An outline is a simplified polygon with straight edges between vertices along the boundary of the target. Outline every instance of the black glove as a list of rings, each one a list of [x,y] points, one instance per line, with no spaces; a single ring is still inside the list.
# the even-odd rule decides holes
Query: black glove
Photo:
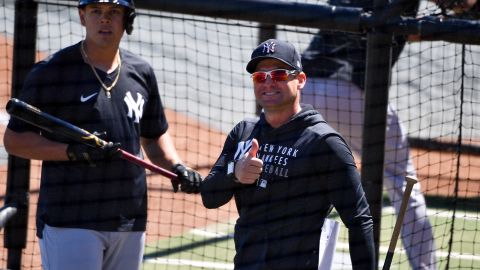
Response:
[[[121,144],[119,143],[114,143],[110,142],[102,147],[95,148],[84,144],[77,143],[68,145],[67,150],[67,155],[70,161],[78,161],[87,163],[94,166],[96,162],[109,160],[121,156],[121,152],[120,152],[119,148]]]
[[[199,189],[202,178],[200,174],[194,170],[187,168],[182,164],[178,163],[173,166],[173,171],[178,177],[178,181],[172,181],[172,184],[174,192],[177,192],[180,186],[181,191],[188,193],[199,193],[200,191]]]

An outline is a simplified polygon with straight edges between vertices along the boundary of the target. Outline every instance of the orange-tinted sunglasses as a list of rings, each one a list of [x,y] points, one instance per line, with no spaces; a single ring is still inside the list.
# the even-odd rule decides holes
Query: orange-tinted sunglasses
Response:
[[[254,82],[257,83],[262,83],[266,81],[268,76],[270,76],[271,80],[276,81],[287,81],[289,77],[289,75],[293,75],[299,72],[296,70],[278,69],[274,69],[276,70],[266,71],[259,71],[255,72],[251,75]]]

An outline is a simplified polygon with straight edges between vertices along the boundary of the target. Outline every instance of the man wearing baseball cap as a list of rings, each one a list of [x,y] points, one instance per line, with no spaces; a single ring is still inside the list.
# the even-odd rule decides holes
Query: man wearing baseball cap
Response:
[[[208,208],[218,208],[234,198],[237,206],[239,217],[236,223],[234,236],[236,251],[234,262],[236,270],[275,269],[319,269],[320,236],[325,219],[334,206],[349,231],[350,252],[353,269],[375,269],[375,256],[373,236],[373,222],[351,151],[341,136],[326,123],[320,114],[309,105],[300,104],[300,93],[307,80],[302,68],[300,55],[292,44],[277,39],[270,39],[263,42],[253,51],[246,69],[251,74],[256,101],[263,109],[259,119],[244,119],[230,131],[218,160],[200,187],[203,203]]]

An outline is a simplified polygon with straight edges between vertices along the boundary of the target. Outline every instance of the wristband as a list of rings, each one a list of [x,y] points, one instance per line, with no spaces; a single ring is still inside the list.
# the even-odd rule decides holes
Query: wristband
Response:
[[[226,173],[227,178],[231,179],[232,180],[236,183],[240,183],[240,181],[236,178],[235,173],[235,169],[236,161],[234,160],[227,163],[227,175]]]

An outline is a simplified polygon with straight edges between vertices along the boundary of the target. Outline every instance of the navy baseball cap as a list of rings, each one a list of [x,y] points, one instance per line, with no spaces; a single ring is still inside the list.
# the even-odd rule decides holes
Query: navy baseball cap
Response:
[[[275,39],[270,39],[263,42],[252,52],[251,59],[246,66],[246,70],[250,73],[255,72],[256,67],[259,62],[265,59],[271,58],[272,59],[276,59],[290,66],[294,69],[298,71],[302,71],[301,57],[299,53],[294,46],[290,43],[282,41]]]

